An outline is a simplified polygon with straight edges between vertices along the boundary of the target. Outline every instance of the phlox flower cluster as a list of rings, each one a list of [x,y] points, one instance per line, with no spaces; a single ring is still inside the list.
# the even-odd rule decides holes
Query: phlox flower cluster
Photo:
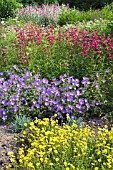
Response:
[[[39,74],[33,75],[33,72],[28,72],[25,68],[22,75],[18,75],[20,70],[15,66],[14,65],[11,72],[7,72],[6,75],[2,71],[0,74],[0,114],[3,120],[10,119],[16,116],[14,115],[17,114],[25,114],[33,119],[35,116],[40,118],[53,116],[56,112],[57,116],[56,115],[57,119],[64,119],[66,114],[68,114],[70,118],[74,115],[81,114],[82,114],[83,117],[91,107],[96,107],[96,105],[98,105],[102,104],[100,99],[96,101],[93,100],[89,101],[90,95],[93,96],[92,94],[87,92],[89,88],[90,90],[90,87],[94,87],[94,91],[98,90],[100,95],[99,86],[101,85],[97,82],[99,82],[99,78],[91,83],[88,77],[84,77],[81,81],[71,76],[68,77],[66,74],[62,75],[57,79],[53,77],[51,82],[50,83],[48,79],[44,78],[41,79]],[[87,94],[88,93],[89,97],[88,98]],[[103,82],[100,83],[105,83],[105,81]],[[13,73],[13,71],[15,72],[17,73]]]
[[[30,123],[29,130],[23,132],[23,136],[21,139],[22,144],[18,151],[19,165],[15,159],[14,153],[10,153],[11,157],[11,161],[15,168],[19,168],[22,170],[26,169],[30,170],[40,170],[44,169],[49,170],[59,169],[64,170],[82,170],[86,169],[95,170],[112,170],[113,164],[113,127],[110,132],[106,129],[109,128],[106,126],[102,129],[98,127],[98,133],[95,137],[95,132],[88,127],[82,128],[78,128],[76,124],[74,124],[71,126],[65,125],[61,127],[57,125],[56,121],[45,118],[42,120],[36,118],[36,120]],[[7,165],[7,169],[10,169],[11,164]],[[27,144],[26,142],[27,139]]]

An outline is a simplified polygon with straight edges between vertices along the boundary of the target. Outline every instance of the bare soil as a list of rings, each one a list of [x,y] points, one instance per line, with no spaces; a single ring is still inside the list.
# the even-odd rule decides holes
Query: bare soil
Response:
[[[9,152],[13,151],[13,152],[17,151],[18,145],[17,146],[17,142],[14,138],[18,135],[16,134],[14,134],[10,132],[7,126],[0,126],[0,170],[6,170],[6,166],[9,162],[10,164]]]

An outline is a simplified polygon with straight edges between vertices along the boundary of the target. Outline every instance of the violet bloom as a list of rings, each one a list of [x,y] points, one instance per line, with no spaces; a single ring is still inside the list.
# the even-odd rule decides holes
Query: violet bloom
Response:
[[[16,106],[15,105],[13,109],[15,113],[18,111],[18,107]]]
[[[88,102],[86,103],[85,104],[87,108],[87,111],[90,107],[90,104]]]
[[[70,115],[70,119],[76,119],[76,116],[72,115]]]
[[[100,84],[96,84],[96,88],[99,88],[100,86]]]
[[[4,73],[5,72],[0,72],[1,77]]]
[[[96,102],[93,102],[92,104],[93,108],[96,104]]]
[[[75,95],[80,96],[81,94],[79,90],[76,90],[74,93]]]
[[[63,105],[64,103],[65,105],[66,99],[66,98],[62,98],[61,100]]]
[[[43,84],[47,84],[46,85],[48,84],[48,80],[45,78],[42,79]]]
[[[102,79],[102,82],[105,83],[107,81],[104,79]]]
[[[87,77],[83,77],[82,84],[86,84],[89,85],[90,83],[89,78]]]
[[[39,108],[40,108],[40,104],[35,104],[34,107]]]
[[[100,102],[95,102],[95,106],[96,104],[98,107],[99,103]]]
[[[76,85],[76,87],[79,87],[79,80],[77,79],[75,79],[74,85]]]
[[[0,78],[0,83],[3,83],[4,82],[4,78]]]
[[[98,74],[97,72],[96,77],[99,78],[100,76],[99,72]]]
[[[76,108],[76,111],[81,114],[83,113],[81,109]]]
[[[2,121],[3,119],[5,121],[7,118],[6,114],[5,116],[4,114],[2,117]]]
[[[68,107],[69,109],[74,110],[74,106],[73,106],[69,104]]]
[[[81,104],[79,102],[77,105],[76,103],[76,108],[79,109],[81,109]]]
[[[1,103],[2,104],[5,106],[7,106],[7,101],[6,100],[2,100]]]
[[[15,65],[11,68],[17,71],[20,69]]]
[[[66,114],[66,108],[63,108],[62,113],[65,114]]]
[[[69,77],[68,76],[68,81],[71,85],[74,79],[73,78],[73,76]]]
[[[107,68],[105,72],[108,73],[111,71],[108,69]]]
[[[84,99],[80,98],[79,101],[80,105],[83,105],[84,103]]]
[[[86,88],[81,87],[80,89],[83,94],[86,90],[84,89]]]

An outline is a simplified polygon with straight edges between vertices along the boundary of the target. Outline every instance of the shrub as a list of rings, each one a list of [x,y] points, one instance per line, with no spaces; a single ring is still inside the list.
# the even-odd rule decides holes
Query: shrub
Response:
[[[75,9],[70,9],[62,8],[62,10],[59,16],[59,20],[58,23],[60,26],[65,25],[67,24],[65,23],[72,24],[77,24],[75,23],[80,22],[84,21],[87,22],[92,20],[92,21],[96,19],[98,20],[102,19],[112,21],[113,19],[113,2],[111,5],[107,5],[103,8],[101,10],[97,9],[98,10],[93,10],[91,9],[85,12],[86,11],[80,11],[74,8]]]
[[[21,6],[21,4],[17,3],[16,0],[1,0],[0,3],[0,18],[5,18],[12,17],[16,16],[16,11],[18,6]]]
[[[65,4],[69,4],[70,7],[74,7],[75,5],[75,8],[79,8],[79,10],[89,10],[90,8],[95,9],[101,8],[105,6],[107,4],[113,3],[112,2],[112,0],[84,0],[86,1],[80,0],[61,0],[59,1],[61,5],[62,3]]]
[[[48,4],[58,4],[58,1],[56,0],[20,0],[18,1],[22,1],[21,2],[23,5],[34,4],[34,3],[39,5]]]

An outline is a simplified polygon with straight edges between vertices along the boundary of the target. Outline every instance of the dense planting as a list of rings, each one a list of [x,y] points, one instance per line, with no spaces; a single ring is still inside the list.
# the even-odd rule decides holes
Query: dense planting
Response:
[[[65,119],[67,113],[69,117],[78,116],[79,113],[83,117],[93,116],[93,112],[96,108],[92,110],[92,107],[97,107],[97,114],[99,117],[99,105],[104,104],[105,97],[101,90],[103,85],[106,81],[98,72],[96,78],[93,82],[90,82],[89,78],[85,77],[80,81],[72,76],[68,78],[66,74],[60,76],[58,80],[54,77],[50,83],[46,78],[41,79],[39,74],[34,75],[34,77],[32,73],[26,71],[25,73],[20,76],[11,72],[7,73],[3,79],[4,73],[0,73],[1,76],[0,81],[0,97],[1,95],[0,104],[0,113],[3,120],[9,119],[12,120],[15,116],[15,114],[24,114],[32,118],[36,116],[40,118],[47,117],[52,117],[55,113],[57,114],[56,118],[61,120]],[[13,70],[19,73],[19,69],[14,65]],[[110,70],[106,69],[106,74],[108,74]],[[88,114],[89,109],[91,115]]]
[[[16,38],[12,40],[12,46],[15,40],[15,44],[13,49],[9,47],[10,51],[7,51],[5,55],[7,61],[6,63],[2,63],[4,60],[1,61],[2,66],[3,64],[3,69],[11,68],[15,63],[22,67],[26,67],[30,70],[34,70],[36,72],[41,74],[41,77],[45,77],[51,79],[52,75],[58,78],[61,74],[65,74],[79,78],[79,79],[84,76],[89,76],[93,73],[97,71],[101,72],[107,68],[111,68],[113,57],[113,39],[109,34],[108,36],[102,35],[95,31],[90,32],[85,30],[78,30],[77,27],[61,28],[62,27],[54,28],[51,26],[45,27],[47,28],[31,25],[33,24],[28,24],[20,29],[17,25],[13,30],[14,34],[16,33]],[[7,35],[4,39],[4,43],[7,42]],[[11,51],[15,51],[15,55]],[[11,59],[14,55],[13,60]],[[62,46],[60,45],[62,42]],[[4,50],[3,55],[4,57]],[[6,48],[7,50],[7,45]]]
[[[49,25],[56,25],[58,21],[58,17],[60,12],[61,12],[61,6],[57,5],[44,5],[42,6],[27,6],[24,8],[22,8],[18,9],[17,13],[17,17],[20,19],[22,19],[26,21],[32,21],[33,23],[41,25],[41,24],[46,26]]]
[[[71,125],[73,126],[64,125],[64,127],[59,127],[57,123],[52,120],[46,119],[41,120],[37,119],[35,121],[30,123],[30,127],[28,131],[23,131],[23,136],[21,139],[22,145],[19,150],[19,158],[18,156],[19,166],[16,162],[15,156],[12,152],[10,153],[11,157],[11,162],[15,165],[15,169],[22,170],[41,170],[45,169],[47,170],[52,169],[60,170],[58,169],[65,170],[85,170],[83,169],[90,170],[111,170],[113,166],[113,127],[110,132],[107,129],[107,125],[104,129],[99,128],[97,137],[94,132],[89,127],[85,128],[78,128],[76,124]],[[11,165],[7,165],[8,169],[10,169]],[[28,124],[23,124],[26,126]]]
[[[52,117],[56,112],[56,118],[61,120],[65,120],[67,113],[70,118],[74,116],[80,116],[84,117],[93,116],[93,111],[97,109],[97,116],[100,116],[99,109],[100,105],[104,104],[105,96],[101,89],[103,85],[106,81],[98,72],[95,80],[91,82],[88,77],[83,77],[81,81],[78,80],[80,79],[76,79],[72,76],[68,78],[66,74],[60,76],[58,80],[54,77],[50,83],[47,78],[40,79],[40,74],[32,75],[34,73],[26,72],[20,76],[11,72],[7,73],[3,79],[4,75],[5,74],[1,72],[0,85],[0,113],[3,120],[10,119],[10,122],[14,118],[16,114],[26,115],[32,118],[36,117],[40,118],[47,117]],[[19,73],[19,69],[14,65],[13,70]],[[106,69],[105,73],[108,74],[110,70]],[[90,109],[90,115],[89,111]]]
[[[11,163],[7,165],[7,169],[20,170],[47,170],[51,169],[62,170],[112,170],[113,164],[113,130],[112,126],[113,120],[113,9],[113,3],[95,11],[91,9],[87,12],[69,8],[64,5],[56,5],[57,0],[49,0],[48,3],[56,3],[49,5],[45,4],[38,6],[44,2],[39,0],[23,1],[17,0],[25,5],[14,12],[15,18],[2,19],[0,27],[2,33],[0,41],[1,48],[0,63],[0,125],[5,124],[9,126],[11,131],[18,133],[19,137],[17,139],[21,148],[17,148],[17,153],[10,152],[11,159]],[[100,126],[104,129],[97,127],[99,125],[90,124],[91,128],[87,126],[90,121],[98,120],[106,120],[107,126],[103,122]],[[39,3],[31,6],[36,1]],[[26,2],[30,5],[25,6]],[[9,13],[6,17],[10,17]],[[11,1],[16,3],[16,0]]]

